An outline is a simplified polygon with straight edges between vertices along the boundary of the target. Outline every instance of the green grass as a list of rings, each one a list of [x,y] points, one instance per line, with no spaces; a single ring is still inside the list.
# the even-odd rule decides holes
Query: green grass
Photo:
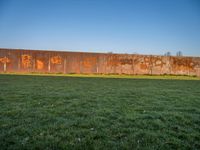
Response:
[[[200,82],[199,78],[195,78],[177,77],[177,79],[188,79],[186,80],[172,80],[162,77],[144,77],[149,79],[142,79],[143,76],[134,77],[124,78],[107,77],[101,78],[94,75],[92,79],[85,75],[76,76],[74,75],[63,76],[23,75],[5,75],[0,75],[0,149],[82,149],[200,149]]]

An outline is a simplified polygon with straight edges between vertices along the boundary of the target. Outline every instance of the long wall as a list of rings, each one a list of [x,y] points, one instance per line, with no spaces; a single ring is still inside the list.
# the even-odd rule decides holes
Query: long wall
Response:
[[[200,57],[185,57],[163,56],[146,55],[124,54],[95,53],[73,52],[44,51],[36,50],[29,50],[7,49],[0,49],[0,72],[28,72],[57,73],[62,73],[66,74],[69,73],[73,73],[82,74],[80,73],[89,74],[140,74],[161,75],[165,74],[176,75],[191,75],[200,76]]]

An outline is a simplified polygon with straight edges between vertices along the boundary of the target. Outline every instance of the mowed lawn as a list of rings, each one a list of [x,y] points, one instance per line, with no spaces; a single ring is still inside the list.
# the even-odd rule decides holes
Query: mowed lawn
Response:
[[[7,75],[0,75],[0,149],[70,149],[200,149],[200,80],[168,80],[154,79],[98,78],[55,76],[45,76]]]

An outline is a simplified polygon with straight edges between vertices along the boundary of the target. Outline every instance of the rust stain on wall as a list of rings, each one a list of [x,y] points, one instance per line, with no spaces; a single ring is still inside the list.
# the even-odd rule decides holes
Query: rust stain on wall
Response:
[[[134,61],[134,64],[139,65],[139,68],[137,69],[146,70],[150,67],[150,58],[146,56],[140,56],[138,54]]]
[[[120,63],[123,65],[129,64],[127,65],[132,65],[133,61],[132,59],[120,59]]]
[[[164,67],[162,66],[166,64],[167,63],[163,62],[164,61],[160,58],[156,58],[158,59],[153,59],[152,62],[154,66]]]
[[[37,69],[42,70],[44,67],[44,62],[40,60],[36,60],[36,67]]]
[[[110,66],[116,66],[120,65],[120,61],[118,57],[114,55],[113,56],[111,55],[108,59],[107,65]]]
[[[95,53],[69,52],[47,51],[28,50],[2,49],[0,47],[0,72],[22,72],[38,72],[69,73],[91,73],[114,74],[160,74],[189,75],[193,75],[200,76],[200,57],[185,57],[165,56],[143,55],[120,54],[100,53],[101,54]]]
[[[51,57],[51,63],[54,64],[61,64],[62,60],[60,56],[53,56],[55,57]]]
[[[32,56],[25,54],[21,56],[22,62],[23,67],[26,68],[31,68],[32,66]]]
[[[83,66],[87,68],[90,68],[94,65],[96,65],[96,58],[94,57],[85,57],[82,62]]]
[[[0,62],[4,64],[6,63],[10,63],[10,59],[6,58],[8,57],[2,57],[4,58],[0,58]]]

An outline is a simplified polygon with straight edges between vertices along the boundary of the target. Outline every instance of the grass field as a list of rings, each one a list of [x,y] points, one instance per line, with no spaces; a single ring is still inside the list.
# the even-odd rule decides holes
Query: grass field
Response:
[[[194,80],[186,77],[181,80],[176,80],[178,77],[173,80],[166,78],[164,79],[157,77],[149,79],[125,78],[95,78],[68,76],[8,75],[0,75],[0,149],[82,149],[200,149],[200,80]]]

